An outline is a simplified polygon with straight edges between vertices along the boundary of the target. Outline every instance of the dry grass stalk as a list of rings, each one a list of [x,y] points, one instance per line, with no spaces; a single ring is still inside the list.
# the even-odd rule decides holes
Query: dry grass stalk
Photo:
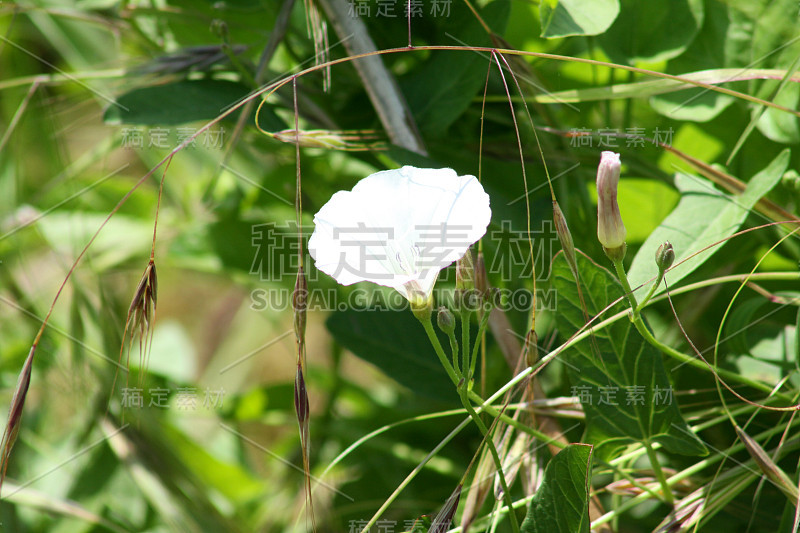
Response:
[[[313,530],[316,531],[316,524],[313,506],[310,465],[310,413],[308,395],[304,377],[305,359],[306,354],[305,347],[305,335],[307,319],[307,310],[308,288],[303,266],[301,265],[298,270],[296,282],[292,297],[297,353],[296,374],[294,389],[294,401],[300,435],[300,440],[304,473],[304,489],[307,505],[311,518]]]

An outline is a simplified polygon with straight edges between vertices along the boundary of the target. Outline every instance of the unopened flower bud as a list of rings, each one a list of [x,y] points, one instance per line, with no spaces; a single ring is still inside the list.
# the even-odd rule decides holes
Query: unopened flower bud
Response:
[[[439,328],[448,335],[454,332],[455,328],[455,319],[453,314],[450,310],[443,306],[441,306],[438,311],[437,318],[437,323]]]
[[[782,184],[791,190],[800,191],[800,175],[795,169],[790,169],[785,172],[782,178]]]
[[[577,264],[574,243],[564,215],[557,201],[553,199],[553,216],[555,228],[567,261],[574,275],[577,276]]]
[[[408,282],[405,286],[407,292],[411,310],[415,317],[421,321],[428,321],[431,319],[433,306],[433,300],[432,295],[426,295],[417,282]]]
[[[598,211],[598,239],[612,259],[624,256],[624,248],[626,236],[626,230],[621,217],[617,200],[617,190],[620,173],[620,163],[619,154],[609,151],[602,151],[597,177]]]
[[[660,274],[670,268],[674,261],[675,255],[673,247],[669,241],[665,241],[657,250],[655,256],[655,261],[658,267]]]
[[[220,19],[213,19],[210,26],[210,31],[215,35],[223,40],[223,41],[227,41],[229,32],[228,26],[226,22]]]

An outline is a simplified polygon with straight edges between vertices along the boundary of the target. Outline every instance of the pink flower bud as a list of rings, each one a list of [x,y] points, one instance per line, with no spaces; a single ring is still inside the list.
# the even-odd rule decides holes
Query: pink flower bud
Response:
[[[614,250],[625,246],[626,230],[621,217],[617,200],[617,189],[620,173],[620,165],[619,154],[609,151],[602,151],[597,175],[598,211],[598,239],[605,249]]]

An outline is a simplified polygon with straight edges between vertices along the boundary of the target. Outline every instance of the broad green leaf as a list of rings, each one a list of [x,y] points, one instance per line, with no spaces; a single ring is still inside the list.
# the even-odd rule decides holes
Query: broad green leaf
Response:
[[[561,356],[568,367],[573,388],[571,392],[580,398],[588,421],[584,441],[597,446],[597,453],[604,458],[610,457],[618,448],[634,442],[648,441],[661,443],[668,451],[688,455],[702,455],[706,453],[705,446],[691,431],[681,415],[659,351],[644,340],[629,320],[623,318],[603,329],[594,332],[594,340],[584,339]],[[558,311],[555,321],[563,337],[569,337],[585,325],[584,314],[575,281],[563,254],[559,254],[553,262],[553,285],[558,295]],[[578,262],[586,310],[589,316],[595,316],[612,302],[625,296],[622,287],[612,274],[583,255],[578,255]],[[607,311],[608,315],[626,310],[627,304],[621,300]]]
[[[702,0],[674,0],[667,2],[642,2],[635,0],[622,0],[619,15],[609,30],[598,38],[603,49],[614,62],[630,64],[642,61],[651,62],[662,61],[678,56],[686,50],[696,35],[702,23],[704,13]]]
[[[432,53],[423,66],[400,82],[418,126],[422,132],[435,137],[443,135],[447,129],[472,103],[473,98],[484,85],[488,58],[484,55],[466,51],[462,52],[440,51]],[[448,44],[491,45],[491,41],[485,30],[468,9],[457,9],[454,1],[452,15],[446,19],[446,30],[450,35]],[[481,12],[481,16],[492,30],[500,34],[506,24],[510,10],[508,1],[500,0],[488,4]]]
[[[675,266],[666,274],[670,284],[675,284],[700,266],[721,247],[714,247],[680,264],[685,259],[696,252],[733,234],[738,230],[755,204],[779,182],[789,163],[790,153],[786,148],[767,167],[752,178],[743,194],[732,197],[722,194],[705,179],[681,174],[676,175],[676,185],[682,194],[681,200],[672,212],[644,243],[635,257],[628,273],[629,280],[633,289],[657,276],[657,268],[653,258],[658,246],[667,241],[672,242],[676,255]]]
[[[729,28],[724,40],[725,57],[729,59],[727,66],[735,66],[746,67],[757,63],[761,66],[769,66],[779,59],[777,53],[797,39],[797,21],[798,7],[795,0],[734,0],[729,3]]]
[[[333,313],[327,321],[326,325],[336,341],[359,357],[379,368],[383,373],[411,390],[415,393],[438,399],[450,401],[457,399],[455,388],[450,381],[440,363],[420,323],[409,310],[397,311],[362,311],[351,309]],[[449,354],[449,340],[442,334],[440,340]]]
[[[671,74],[679,74],[706,69],[710,66],[731,66],[730,58],[726,57],[724,49],[726,33],[729,27],[728,16],[728,6],[721,2],[706,2],[706,10],[702,27],[686,51],[679,56],[669,61],[666,71]],[[689,91],[654,97],[649,101],[655,111],[673,120],[684,120],[696,122],[705,122],[714,118],[734,101],[733,97],[704,89],[698,88]],[[730,73],[729,77],[717,80],[724,83],[724,87],[736,90],[747,90],[742,84],[732,84],[744,68]]]
[[[754,379],[770,382],[776,382],[787,375],[794,373],[796,363],[792,348],[796,343],[794,326],[787,324],[783,316],[776,313],[781,309],[760,296],[754,297],[737,304],[730,314],[723,331],[724,353],[736,356],[736,365],[742,374]]]
[[[183,80],[177,82],[134,89],[118,97],[115,105],[111,105],[104,114],[104,121],[113,124],[159,125],[177,125],[196,121],[213,119],[238,102],[249,93],[249,89],[241,84],[223,80],[203,79],[205,80]]]
[[[672,120],[682,120],[696,122],[707,122],[713,119],[734,102],[734,97],[703,88],[694,88],[678,93],[664,94],[650,99],[650,105],[654,111]]]
[[[764,110],[757,123],[757,127],[761,133],[773,141],[784,144],[794,144],[800,142],[800,126],[798,123],[798,118],[785,112],[772,108]],[[784,87],[773,101],[778,104],[785,106],[791,109],[797,109],[800,98],[800,85],[794,83],[790,83]]]
[[[619,13],[620,8],[618,0],[545,0],[540,3],[541,37],[549,38],[562,37],[574,35],[596,35],[602,33],[608,29]]]
[[[559,452],[547,465],[542,484],[534,496],[525,519],[521,526],[521,533],[587,533],[591,530],[588,511],[589,489],[591,474],[592,446],[585,444],[571,444]]]

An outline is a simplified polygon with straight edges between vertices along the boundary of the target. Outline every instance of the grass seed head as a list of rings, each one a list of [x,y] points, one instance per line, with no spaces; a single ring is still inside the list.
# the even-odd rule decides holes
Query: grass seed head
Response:
[[[30,384],[32,367],[36,346],[35,343],[31,349],[20,374],[11,403],[8,420],[5,428],[0,446],[0,492],[5,478],[11,452],[20,430],[23,411]]]

